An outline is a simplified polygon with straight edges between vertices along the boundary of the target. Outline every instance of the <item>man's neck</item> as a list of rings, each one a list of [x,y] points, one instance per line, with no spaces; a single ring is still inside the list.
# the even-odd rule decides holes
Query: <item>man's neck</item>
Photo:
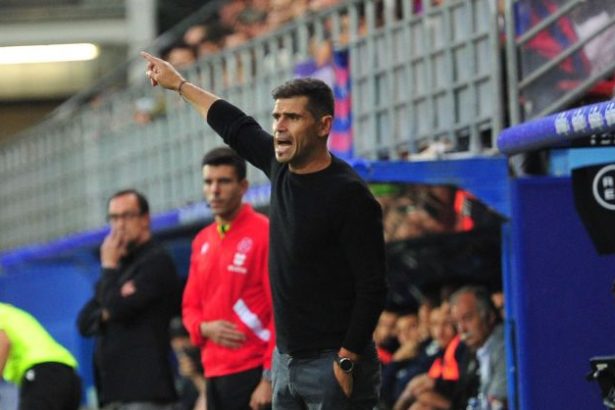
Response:
[[[230,225],[237,217],[241,210],[243,206],[243,203],[238,207],[230,214],[226,216],[224,216],[216,215],[214,219],[216,224],[219,226],[228,225]]]
[[[327,168],[332,162],[332,155],[327,151],[325,151],[317,157],[310,160],[305,163],[305,165],[289,164],[289,169],[292,173],[299,174],[306,174],[315,173]]]

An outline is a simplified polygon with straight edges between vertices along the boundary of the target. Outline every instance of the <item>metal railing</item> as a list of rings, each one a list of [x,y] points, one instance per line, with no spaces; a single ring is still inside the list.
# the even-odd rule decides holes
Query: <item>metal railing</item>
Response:
[[[615,72],[615,40],[615,2],[589,2],[582,0],[546,0],[538,2],[531,0],[506,0],[506,38],[507,80],[509,115],[511,125],[563,110],[584,96],[598,83]],[[567,72],[560,68],[573,59],[584,64],[586,71]],[[538,40],[539,36],[547,36],[549,41]],[[524,27],[523,18],[532,22]]]
[[[424,1],[420,15],[409,8],[411,2],[352,0],[321,12],[306,15],[281,29],[240,46],[200,60],[184,73],[188,79],[232,101],[268,128],[273,103],[270,92],[278,84],[293,77],[296,64],[310,57],[310,44],[329,41],[335,49],[346,48],[349,54],[354,155],[369,159],[411,159],[426,145],[440,141],[458,155],[480,155],[491,150],[502,123],[502,98],[496,15],[488,0],[449,0],[439,7],[432,7],[430,1]],[[0,249],[40,242],[103,225],[106,199],[113,191],[130,186],[147,193],[156,213],[201,201],[200,158],[205,151],[222,143],[200,117],[175,93],[152,89],[142,79],[124,89],[102,93],[77,109],[50,119],[0,148]],[[141,102],[165,108],[153,111],[151,122],[135,122],[134,113]],[[253,185],[267,184],[266,177],[251,167],[248,177]]]

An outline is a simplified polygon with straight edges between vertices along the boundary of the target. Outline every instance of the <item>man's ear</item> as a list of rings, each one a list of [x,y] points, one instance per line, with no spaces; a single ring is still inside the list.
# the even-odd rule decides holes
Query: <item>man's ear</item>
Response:
[[[319,137],[324,137],[326,138],[330,133],[332,127],[333,117],[332,115],[324,115],[324,116],[320,118],[319,125]]]
[[[249,182],[247,178],[242,179],[239,183],[241,187],[242,195],[244,195],[247,191],[249,187]]]

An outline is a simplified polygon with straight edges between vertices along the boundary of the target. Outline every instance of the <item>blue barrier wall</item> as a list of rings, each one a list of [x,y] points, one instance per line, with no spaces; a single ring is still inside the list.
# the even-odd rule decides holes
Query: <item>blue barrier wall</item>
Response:
[[[73,353],[79,363],[79,372],[86,385],[92,384],[91,368],[92,346],[91,340],[82,339],[76,330],[75,320],[78,312],[92,293],[93,285],[98,273],[98,268],[86,259],[75,259],[65,261],[49,260],[42,262],[19,266],[19,270],[11,271],[0,279],[0,300],[12,304],[29,312],[40,321],[54,338]]]
[[[615,274],[615,255],[598,256],[575,211],[570,178],[539,177],[512,181],[510,238],[504,241],[504,253],[509,256],[504,271],[506,288],[507,320],[514,325],[518,399],[521,410],[568,409],[604,409],[597,384],[586,382],[585,375],[590,371],[588,359],[593,356],[615,354],[615,304],[610,291]]]

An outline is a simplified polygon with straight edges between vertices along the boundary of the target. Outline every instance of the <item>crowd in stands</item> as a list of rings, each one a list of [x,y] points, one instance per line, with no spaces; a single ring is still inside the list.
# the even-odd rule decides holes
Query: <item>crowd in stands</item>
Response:
[[[180,68],[188,66],[200,59],[225,49],[236,47],[246,42],[276,30],[297,18],[311,12],[317,12],[337,4],[341,0],[303,0],[299,1],[281,0],[229,0],[220,7],[217,13],[201,23],[189,27],[178,41],[166,50],[163,51],[163,57],[173,65]]]
[[[506,372],[502,324],[503,295],[498,291],[490,292],[484,286],[469,286],[453,287],[444,285],[436,292],[424,293],[418,304],[401,305],[397,303],[389,303],[379,320],[374,336],[383,369],[380,410],[464,410],[468,409],[498,410],[507,408]]]
[[[300,18],[323,11],[341,3],[341,0],[228,0],[220,6],[217,12],[202,21],[187,28],[181,37],[161,52],[163,58],[179,69],[187,69],[198,61],[212,56],[222,51],[238,47],[250,41],[276,31],[285,25]],[[324,67],[332,63],[334,46],[331,22],[325,24],[325,32],[324,39],[310,38],[309,51],[317,67]],[[150,98],[145,98],[135,107],[135,118],[137,123],[147,123],[164,112],[159,103]],[[394,18],[400,18],[404,5],[399,1],[391,3],[380,1],[375,3],[377,8],[377,26],[382,26],[386,7],[391,7]],[[340,22],[340,32],[335,33],[335,47],[343,47],[348,44],[350,36],[349,29],[349,16],[345,15]],[[432,7],[437,7],[443,4],[445,0],[412,0],[410,11],[414,14],[422,14],[427,3]],[[231,79],[225,78],[225,85],[236,85],[244,80],[240,72]],[[364,36],[367,29],[365,19],[360,18],[358,32]],[[450,142],[444,141],[439,149],[438,154],[450,149]],[[435,149],[430,145],[426,145],[425,149]],[[429,157],[433,153],[429,151],[424,154]]]

